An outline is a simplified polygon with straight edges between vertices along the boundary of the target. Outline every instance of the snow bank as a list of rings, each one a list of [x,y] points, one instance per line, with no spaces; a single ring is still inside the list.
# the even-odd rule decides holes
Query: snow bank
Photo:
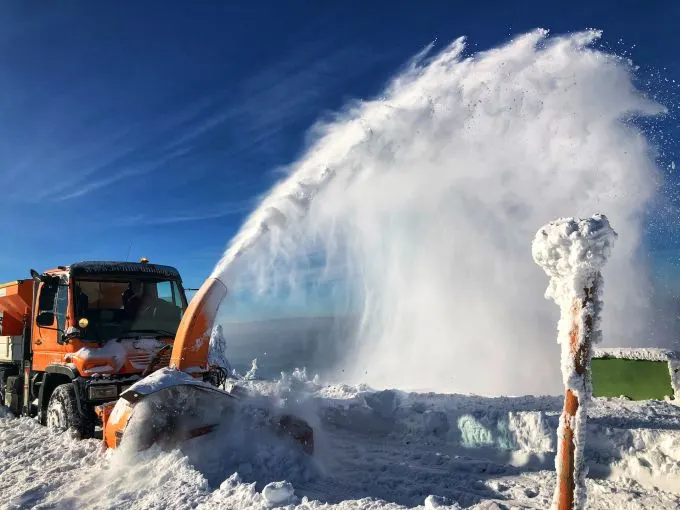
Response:
[[[578,398],[578,408],[574,417],[567,414],[566,402],[557,435],[561,441],[568,429],[573,430],[575,493],[574,508],[584,508],[586,498],[584,460],[586,407],[592,395],[589,377],[591,346],[601,341],[601,322],[603,279],[600,271],[610,257],[613,244],[617,237],[605,215],[597,214],[588,219],[561,218],[539,229],[532,244],[533,260],[551,277],[545,296],[555,302],[560,308],[561,313],[558,325],[558,342],[561,347],[561,370],[565,388]],[[556,460],[557,477],[561,476],[562,460],[559,454]],[[553,504],[557,506],[560,491],[557,487]]]
[[[276,505],[267,498],[278,483],[296,498],[281,504],[292,510],[402,510],[408,508],[468,508],[479,510],[502,508],[549,508],[555,482],[554,461],[556,446],[554,434],[561,410],[561,397],[490,398],[460,395],[375,391],[365,386],[325,385],[313,378],[306,380],[303,370],[274,381],[256,380],[242,381],[244,411],[234,425],[217,436],[204,436],[186,443],[181,451],[162,451],[156,447],[137,453],[122,450],[102,452],[99,440],[75,441],[64,435],[55,436],[31,419],[0,419],[0,492],[7,508],[115,508],[148,509],[223,508],[269,510]],[[678,408],[667,402],[642,402],[596,399],[588,409],[586,460],[599,479],[588,479],[589,507],[598,510],[619,510],[675,508],[680,504],[680,488],[672,489],[680,476],[680,432],[677,428]],[[317,454],[311,459],[272,434],[267,424],[272,403],[286,407],[308,405],[319,418],[315,428],[321,440]],[[457,426],[460,416],[467,416],[468,438],[477,436],[484,440],[463,444],[464,431]]]

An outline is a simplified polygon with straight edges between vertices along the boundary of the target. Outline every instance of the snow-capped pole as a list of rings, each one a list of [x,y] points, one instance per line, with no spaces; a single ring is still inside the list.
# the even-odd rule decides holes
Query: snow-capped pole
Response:
[[[558,449],[556,460],[557,483],[553,499],[553,508],[560,510],[584,509],[586,498],[584,456],[586,422],[586,406],[591,396],[590,365],[593,345],[601,340],[601,322],[603,278],[600,271],[608,259],[617,234],[611,227],[606,216],[601,213],[586,219],[561,218],[546,225],[539,229],[532,244],[533,259],[551,277],[545,297],[554,301],[560,308],[561,314],[558,326],[558,342],[561,346],[561,367],[565,390],[565,400],[558,431]]]

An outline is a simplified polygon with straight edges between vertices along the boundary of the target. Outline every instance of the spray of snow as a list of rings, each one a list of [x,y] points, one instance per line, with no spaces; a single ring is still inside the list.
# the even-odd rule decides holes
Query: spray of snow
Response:
[[[251,367],[245,375],[244,374],[244,379],[249,380],[255,379],[257,374],[258,367],[257,363],[257,359],[253,359],[251,365]]]
[[[218,324],[214,327],[210,337],[208,359],[208,364],[212,366],[217,366],[225,369],[228,375],[233,375],[233,369],[229,361],[226,353],[227,349],[227,343],[224,335],[222,326]]]
[[[575,508],[585,508],[585,486],[584,451],[586,409],[592,393],[589,379],[590,345],[586,345],[587,336],[594,345],[601,341],[601,323],[603,279],[601,271],[611,254],[612,246],[617,237],[605,215],[595,215],[588,219],[562,218],[539,229],[532,244],[532,253],[535,262],[544,269],[550,280],[545,296],[555,302],[560,308],[560,319],[558,325],[558,342],[561,348],[561,370],[565,388],[572,391],[578,399],[579,407],[570,428],[574,431],[574,474],[576,485]],[[558,434],[560,438],[564,436],[567,416],[561,416]],[[557,476],[560,477],[562,463],[559,455],[556,460]],[[580,360],[581,370],[576,366],[578,353],[585,353],[585,359]],[[556,489],[554,505],[558,504],[559,493]],[[579,334],[573,334],[575,326]],[[575,317],[574,310],[578,311]]]
[[[379,98],[355,103],[315,130],[308,150],[290,168],[290,173],[270,191],[230,243],[214,274],[231,287],[231,299],[238,299],[240,288],[257,302],[274,300],[314,304],[314,290],[332,287],[338,305],[334,313],[356,316],[354,343],[342,349],[329,349],[336,362],[333,373],[345,382],[366,382],[373,386],[496,394],[520,394],[559,391],[559,380],[548,360],[557,358],[556,346],[544,341],[554,331],[554,312],[540,297],[543,279],[526,255],[537,225],[566,214],[589,215],[595,208],[606,210],[624,237],[606,270],[627,276],[611,280],[611,298],[603,321],[620,344],[644,341],[648,322],[648,278],[638,254],[642,215],[653,198],[658,172],[651,147],[630,118],[663,113],[663,108],[647,100],[631,83],[635,69],[629,61],[593,48],[600,32],[591,31],[550,38],[545,30],[536,30],[497,48],[467,56],[463,37],[434,55],[429,47],[389,84]]]

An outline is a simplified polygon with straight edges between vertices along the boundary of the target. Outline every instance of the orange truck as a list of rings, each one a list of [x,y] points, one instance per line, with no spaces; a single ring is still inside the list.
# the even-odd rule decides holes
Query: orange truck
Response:
[[[39,273],[31,269],[31,278],[0,285],[0,401],[16,415],[34,417],[42,424],[57,430],[73,429],[80,438],[93,437],[96,425],[103,426],[95,408],[117,400],[125,390],[148,374],[169,364],[174,340],[180,323],[188,304],[179,272],[174,267],[152,264],[143,259],[139,262],[80,262]]]

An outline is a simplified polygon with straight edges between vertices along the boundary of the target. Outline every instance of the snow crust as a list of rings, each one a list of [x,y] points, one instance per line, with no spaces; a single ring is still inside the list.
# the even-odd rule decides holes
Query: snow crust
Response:
[[[599,347],[593,350],[593,357],[598,358],[611,357],[621,359],[659,361],[676,361],[680,360],[680,352],[662,348],[640,347],[617,348],[615,347]]]

